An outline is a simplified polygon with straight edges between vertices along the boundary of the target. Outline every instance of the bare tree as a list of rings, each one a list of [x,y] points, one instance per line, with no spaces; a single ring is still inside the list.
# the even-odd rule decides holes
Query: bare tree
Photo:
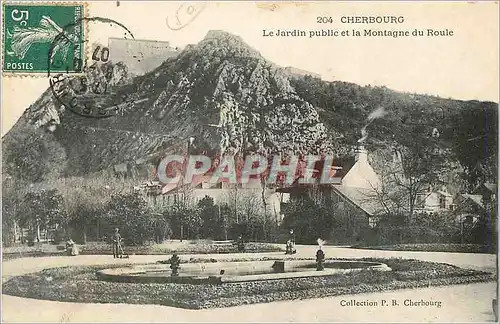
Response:
[[[446,151],[440,148],[435,141],[429,140],[424,143],[414,143],[408,146],[395,145],[392,162],[384,161],[385,166],[381,170],[380,175],[382,186],[378,188],[373,187],[370,193],[366,197],[377,201],[383,209],[385,213],[398,214],[403,214],[407,216],[407,222],[411,221],[419,203],[423,198],[430,193],[430,189],[434,188],[445,183],[446,174],[449,168],[444,157]]]

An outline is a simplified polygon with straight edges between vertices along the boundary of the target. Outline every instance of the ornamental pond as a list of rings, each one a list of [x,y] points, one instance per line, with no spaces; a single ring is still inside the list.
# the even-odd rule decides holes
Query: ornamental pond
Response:
[[[171,264],[158,264],[135,265],[117,268],[102,269],[96,272],[97,278],[101,280],[116,282],[153,283],[178,283],[201,284],[220,284],[234,282],[257,281],[279,279],[300,278],[309,277],[328,276],[364,270],[383,271],[393,270],[384,263],[346,260],[324,260],[322,271],[317,269],[317,262],[313,260],[269,260],[264,261],[223,262],[207,263],[184,263],[180,264],[176,274],[172,275]]]

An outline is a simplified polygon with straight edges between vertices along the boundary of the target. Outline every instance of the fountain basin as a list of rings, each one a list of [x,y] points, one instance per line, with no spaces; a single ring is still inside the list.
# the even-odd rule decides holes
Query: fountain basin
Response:
[[[281,279],[311,277],[328,276],[367,269],[375,271],[389,271],[393,269],[382,263],[361,261],[333,260],[327,260],[324,264],[324,270],[316,272],[316,262],[312,260],[301,260],[279,261],[265,261],[225,262],[209,263],[189,263],[181,264],[178,276],[172,278],[170,264],[151,264],[99,270],[96,274],[99,280],[118,282],[145,283],[163,283],[220,284],[224,283]]]

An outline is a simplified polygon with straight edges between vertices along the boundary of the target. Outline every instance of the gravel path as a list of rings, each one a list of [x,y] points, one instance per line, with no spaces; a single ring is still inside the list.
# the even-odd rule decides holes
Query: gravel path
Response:
[[[188,310],[156,305],[94,304],[67,303],[30,299],[2,295],[2,321],[7,322],[191,322],[345,322],[351,321],[362,322],[494,322],[491,302],[496,293],[496,283],[481,283],[476,284],[406,290],[349,296],[332,297],[299,301],[290,301],[241,306],[229,308],[198,310]],[[324,247],[326,257],[401,257],[454,264],[463,267],[496,272],[496,255],[482,254],[361,250],[334,247]],[[13,275],[38,271],[47,268],[70,265],[104,264],[109,263],[152,262],[165,259],[170,256],[138,256],[115,260],[110,256],[52,257],[17,259],[3,262],[3,280]],[[316,246],[298,246],[297,257],[315,257]],[[431,306],[403,306],[407,299],[417,302],[421,300],[428,301],[441,301],[441,307]],[[376,302],[379,306],[341,306],[352,300]],[[255,256],[282,257],[283,253],[251,254]],[[226,258],[229,255],[204,255],[215,259]],[[248,257],[250,254],[231,254],[234,258]],[[389,305],[380,306],[385,299]],[[394,299],[398,305],[390,306]],[[181,256],[190,257],[194,255]]]

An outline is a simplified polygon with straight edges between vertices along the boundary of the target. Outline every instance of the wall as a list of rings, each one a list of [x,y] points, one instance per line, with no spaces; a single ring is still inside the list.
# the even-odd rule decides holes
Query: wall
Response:
[[[142,75],[153,70],[159,66],[170,57],[177,55],[179,52],[177,49],[170,47],[169,42],[165,42],[148,40],[134,40],[126,39],[110,38],[108,44],[110,51],[110,61],[116,63],[121,61],[126,64],[130,73],[136,75]]]
[[[342,180],[342,185],[347,187],[360,188],[371,189],[376,188],[380,188],[381,184],[380,179],[371,166],[368,162],[366,150],[365,152],[358,153],[357,160],[353,166],[344,177]]]
[[[368,228],[370,224],[370,217],[362,210],[354,204],[347,200],[336,192],[332,190],[331,197],[332,201],[338,212],[340,217],[344,219],[343,223],[346,224],[340,228],[334,228],[333,230],[331,240],[336,241],[335,233],[341,231],[344,233],[337,233],[343,235],[336,235],[344,238],[338,241],[342,243],[355,243],[358,239]]]
[[[426,194],[421,198],[420,205],[415,211],[419,212],[434,213],[450,210],[450,207],[453,203],[453,197],[441,194],[437,192],[433,192]],[[441,208],[441,198],[445,199],[445,208]]]

